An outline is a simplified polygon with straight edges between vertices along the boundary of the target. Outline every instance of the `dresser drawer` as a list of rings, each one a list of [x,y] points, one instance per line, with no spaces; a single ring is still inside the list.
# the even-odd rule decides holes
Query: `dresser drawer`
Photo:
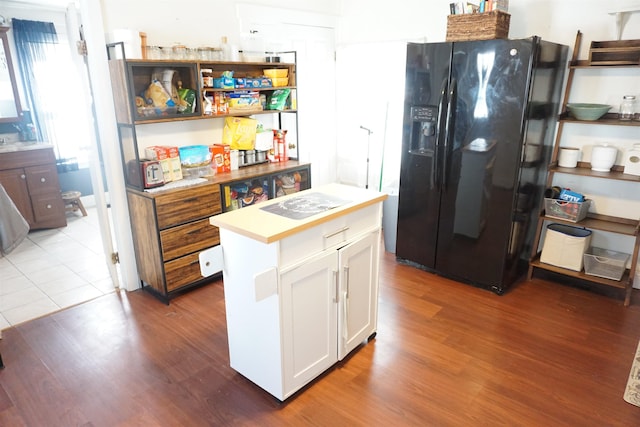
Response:
[[[381,225],[381,217],[382,203],[378,203],[336,218],[327,222],[295,234],[280,241],[280,248],[281,266],[287,266],[329,248],[337,248],[347,243],[362,234],[378,229]]]
[[[220,193],[219,185],[205,185],[186,189],[179,191],[173,191],[159,196],[155,198],[158,227],[161,230],[177,225],[183,224],[198,219],[207,218],[221,212]]]
[[[163,258],[165,261],[177,258],[185,254],[188,254],[208,248],[219,244],[219,229],[211,225],[208,219],[204,219],[160,231]]]
[[[184,286],[189,285],[204,278],[201,273],[199,261],[199,253],[195,253],[164,263],[167,292],[171,292]]]

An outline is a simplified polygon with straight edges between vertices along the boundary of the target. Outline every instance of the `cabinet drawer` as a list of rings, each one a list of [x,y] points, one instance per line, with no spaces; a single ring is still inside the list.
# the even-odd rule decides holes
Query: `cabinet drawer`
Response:
[[[208,219],[203,219],[161,231],[160,233],[163,257],[165,261],[177,258],[185,254],[189,254],[219,244],[219,228],[211,225]]]
[[[199,259],[199,253],[195,253],[164,263],[167,292],[170,292],[205,278],[201,274]]]
[[[55,221],[61,226],[66,226],[64,203],[59,194],[45,194],[43,195],[36,195],[31,197],[31,202],[36,223],[45,223],[49,221]]]
[[[205,185],[179,191],[171,192],[165,195],[158,196],[155,200],[158,228],[162,230],[173,226],[186,223],[195,220],[209,217],[221,212],[220,193],[219,185]]]
[[[25,168],[25,173],[30,195],[43,194],[60,193],[57,172],[55,165],[43,165],[41,166],[36,166]]]
[[[343,245],[357,236],[381,227],[381,216],[382,202],[372,205],[337,218],[286,238],[280,241],[281,266],[287,266],[326,249]]]

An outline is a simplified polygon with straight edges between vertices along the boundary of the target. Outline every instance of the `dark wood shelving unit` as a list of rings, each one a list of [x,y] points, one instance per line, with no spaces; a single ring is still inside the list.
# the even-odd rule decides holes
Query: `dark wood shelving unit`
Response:
[[[544,203],[541,207],[529,264],[528,279],[532,278],[535,269],[541,269],[586,281],[625,290],[624,306],[629,306],[631,294],[640,248],[640,218],[625,218],[589,213],[586,218],[577,223],[545,215]],[[636,238],[631,259],[631,269],[625,269],[622,279],[618,281],[571,270],[541,262],[539,247],[545,222],[553,222],[583,227],[588,229],[628,236]],[[610,172],[592,171],[590,163],[580,162],[576,168],[569,168],[559,167],[557,163],[564,125],[568,124],[584,126],[595,125],[640,127],[640,121],[620,121],[615,113],[608,113],[598,120],[589,121],[576,119],[570,116],[567,111],[567,104],[573,82],[575,71],[579,69],[598,69],[640,68],[640,64],[627,61],[615,61],[594,63],[590,60],[577,60],[582,34],[578,31],[573,53],[573,57],[568,66],[569,72],[563,100],[562,111],[558,118],[558,129],[547,176],[547,188],[552,187],[555,174],[567,174],[616,181],[622,181],[634,183],[640,183],[640,176],[625,174],[622,166],[614,166]],[[622,59],[627,56],[623,48],[621,52]],[[607,42],[593,42],[602,44]]]
[[[210,225],[209,218],[222,212],[222,202],[229,198],[225,192],[228,183],[238,180],[269,180],[270,188],[274,188],[278,175],[298,173],[306,178],[300,189],[310,188],[310,164],[298,163],[298,129],[297,110],[231,111],[227,114],[204,114],[203,98],[205,92],[228,92],[251,90],[270,93],[285,87],[272,87],[221,89],[204,87],[201,70],[206,67],[219,77],[225,71],[234,71],[234,77],[262,76],[264,69],[286,69],[289,77],[288,87],[293,94],[296,90],[296,71],[295,52],[284,52],[293,54],[294,61],[281,63],[172,60],[125,60],[123,43],[108,44],[108,50],[122,48],[120,59],[110,59],[109,64],[127,196],[137,268],[142,287],[166,303],[175,295],[213,280],[221,273],[211,274],[205,277],[200,263],[207,265],[209,261],[203,258],[220,244],[218,228]],[[291,160],[285,162],[254,164],[227,173],[218,173],[204,182],[151,192],[144,190],[141,167],[141,148],[137,134],[138,129],[161,123],[171,123],[198,120],[223,120],[227,117],[246,117],[255,115],[274,115],[274,120],[281,129],[284,116],[295,131],[295,136],[288,141]],[[157,109],[152,106],[140,105],[140,97],[144,103],[146,95],[142,96],[154,77],[164,71],[171,71],[172,85],[180,81],[184,87],[196,91],[194,111],[180,113],[177,109]]]

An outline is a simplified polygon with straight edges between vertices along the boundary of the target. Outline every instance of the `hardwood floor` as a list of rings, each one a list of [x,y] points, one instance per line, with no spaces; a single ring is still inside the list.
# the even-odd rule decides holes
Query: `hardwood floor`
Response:
[[[283,404],[229,368],[222,285],[216,283],[179,296],[167,307],[144,291],[111,295],[4,330],[0,348],[7,369],[0,371],[0,426],[360,426],[627,426],[640,425],[640,409],[625,402],[622,397],[640,334],[640,299],[635,290],[630,308],[623,308],[621,296],[607,296],[538,279],[516,285],[503,296],[452,281],[395,262],[393,254],[384,253],[381,265],[378,336]]]

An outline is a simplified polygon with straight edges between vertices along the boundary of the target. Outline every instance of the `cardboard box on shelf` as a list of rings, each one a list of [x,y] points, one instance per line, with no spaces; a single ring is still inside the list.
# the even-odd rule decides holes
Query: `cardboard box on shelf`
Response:
[[[175,181],[183,179],[181,164],[179,153],[179,149],[176,145],[167,147],[169,155],[170,165],[172,180]]]
[[[209,147],[212,154],[212,161],[213,165],[215,165],[217,173],[230,172],[231,170],[231,161],[230,146],[223,144],[214,144]]]
[[[169,157],[169,153],[166,147],[160,146],[151,146],[145,148],[145,157],[151,160],[158,160],[162,168],[165,183],[173,181],[171,173],[171,161]]]
[[[152,146],[145,148],[145,156],[152,160],[158,160],[162,166],[165,182],[181,180],[183,178],[182,173],[178,147],[170,146]]]

